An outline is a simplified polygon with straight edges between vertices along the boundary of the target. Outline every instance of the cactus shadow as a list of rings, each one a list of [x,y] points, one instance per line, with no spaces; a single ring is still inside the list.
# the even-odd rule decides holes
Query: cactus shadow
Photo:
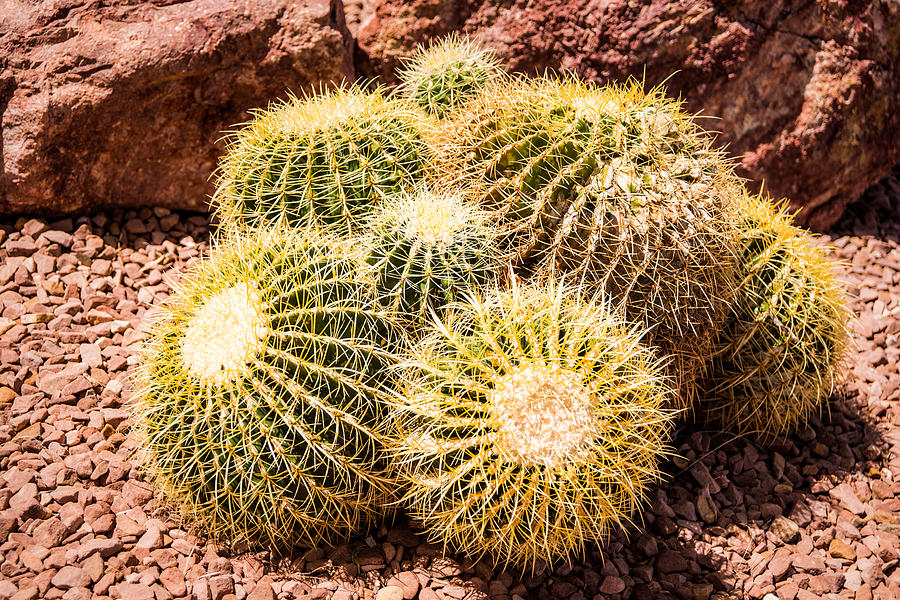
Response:
[[[832,398],[827,412],[820,418],[812,418],[807,428],[791,436],[765,439],[749,437],[739,438],[686,425],[676,434],[675,445],[680,456],[669,463],[669,480],[658,487],[640,536],[651,536],[660,551],[654,556],[646,556],[647,541],[634,545],[635,538],[623,545],[634,564],[655,567],[653,581],[645,582],[652,597],[727,597],[731,595],[760,597],[776,589],[753,589],[755,579],[764,569],[772,554],[784,547],[794,553],[803,553],[807,543],[819,547],[820,533],[814,525],[831,513],[844,511],[838,501],[828,491],[861,473],[868,478],[885,466],[890,456],[883,435],[863,402],[843,391]],[[666,575],[665,569],[683,562],[687,568]],[[857,523],[872,513],[871,503],[864,514],[856,516]],[[663,554],[671,551],[681,556],[681,562]],[[789,569],[779,581],[788,580],[794,572]],[[782,517],[794,522],[786,531]],[[839,516],[839,520],[852,519],[850,515]]]

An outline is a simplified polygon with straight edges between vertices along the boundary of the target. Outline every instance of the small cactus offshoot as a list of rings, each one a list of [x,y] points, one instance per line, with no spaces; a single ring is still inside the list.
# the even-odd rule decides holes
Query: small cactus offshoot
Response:
[[[807,234],[790,224],[790,217],[785,208],[774,206],[764,198],[745,195],[741,206],[742,228],[742,253],[739,285],[724,327],[716,339],[701,387],[703,394],[699,415],[715,425],[740,433],[785,434],[803,425],[808,417],[821,409],[842,374],[849,342],[847,325],[850,314],[846,305],[845,292],[834,273],[835,266],[827,257],[824,248],[815,244]]]
[[[427,130],[427,116],[398,102],[384,98],[380,91],[368,92],[352,87],[326,92],[314,97],[292,97],[255,113],[255,118],[232,138],[220,168],[218,187],[213,202],[216,214],[224,225],[252,226],[283,221],[291,225],[304,226],[310,222],[334,226],[342,233],[352,231],[366,215],[386,198],[411,186],[421,178],[427,158],[422,132]]]
[[[372,268],[380,302],[406,320],[421,322],[430,319],[433,313],[440,315],[445,305],[453,301],[463,292],[476,290],[493,283],[503,264],[495,251],[496,228],[489,220],[490,216],[468,200],[461,191],[440,191],[423,188],[412,194],[401,194],[377,211],[369,224],[368,245],[368,261]]]
[[[452,35],[431,44],[427,49],[420,50],[406,62],[404,69],[399,72],[401,83],[399,91],[432,115],[440,117],[477,95],[491,80],[501,75],[502,71],[492,51],[467,38]]]
[[[405,501],[413,517],[421,519],[431,539],[478,557],[487,554],[499,562],[533,570],[538,564],[583,555],[586,545],[606,540],[612,530],[627,520],[643,499],[646,487],[658,477],[657,460],[666,452],[671,414],[662,407],[669,402],[670,391],[654,353],[640,343],[639,335],[597,302],[581,302],[576,289],[548,281],[541,289],[519,286],[481,299],[476,295],[451,307],[445,321],[434,324],[429,335],[417,346],[407,372],[408,385],[398,421],[395,447],[401,478],[407,489]]]
[[[182,281],[153,324],[136,381],[136,410],[142,462],[168,498],[216,537],[272,546],[313,545],[347,536],[376,517],[386,488],[380,429],[384,425],[385,372],[392,363],[391,344],[399,340],[394,322],[376,305],[371,284],[360,278],[361,260],[344,247],[321,236],[278,231],[227,240]]]

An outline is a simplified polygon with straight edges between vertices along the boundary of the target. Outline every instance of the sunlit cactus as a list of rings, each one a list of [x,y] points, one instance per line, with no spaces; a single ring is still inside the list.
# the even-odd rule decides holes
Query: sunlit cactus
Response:
[[[683,391],[682,404],[690,404],[693,382],[710,335],[721,322],[734,282],[737,231],[731,199],[738,184],[732,176],[730,164],[711,145],[710,137],[657,88],[646,94],[638,84],[598,87],[572,80],[519,79],[500,81],[467,106],[447,128],[447,155],[465,164],[472,179],[485,182],[481,201],[500,215],[508,250],[520,273],[571,274],[579,283],[601,290],[626,311],[628,318],[650,329],[653,342],[674,354],[674,373]]]
[[[406,373],[407,385],[394,446],[409,512],[422,521],[430,539],[478,557],[486,554],[500,563],[533,570],[542,563],[582,556],[587,545],[603,541],[641,505],[647,486],[658,478],[657,462],[667,447],[671,413],[664,409],[671,394],[657,357],[641,343],[637,330],[624,324],[601,303],[581,299],[577,289],[546,281],[540,289],[515,285],[510,290],[452,305],[445,322],[436,323],[415,351]]]
[[[410,59],[399,73],[401,81],[400,92],[431,114],[441,116],[477,95],[489,82],[503,74],[492,51],[469,39],[454,34],[433,43],[426,49],[421,49]]]
[[[821,410],[843,372],[849,343],[848,324],[850,318],[844,288],[835,275],[835,264],[827,258],[825,248],[815,244],[809,235],[790,224],[790,215],[784,207],[774,206],[763,197],[744,195],[741,209],[742,251],[739,285],[724,328],[718,336],[701,387],[704,395],[697,416],[718,426],[741,433],[784,434],[804,424],[809,416]]]
[[[416,193],[400,195],[378,210],[368,227],[369,233],[366,238],[368,261],[372,269],[380,302],[406,320],[421,323],[442,312],[444,306],[453,301],[463,292],[476,290],[494,282],[504,267],[496,249],[496,226],[491,223],[489,214],[481,210],[460,191],[421,188]]]
[[[421,179],[428,158],[422,131],[428,131],[426,115],[400,102],[386,99],[380,91],[367,92],[352,86],[309,97],[291,97],[256,113],[248,125],[234,134],[220,166],[218,186],[213,202],[216,214],[224,225],[250,226],[283,221],[293,225],[305,225],[312,222],[334,226],[343,233],[353,230],[384,199],[413,185]]]
[[[398,338],[396,325],[376,304],[372,284],[360,277],[361,259],[356,253],[320,234],[289,233],[280,230],[227,240],[181,282],[152,325],[135,383],[136,428],[140,442],[140,459],[167,499],[220,539],[278,546],[327,544],[361,528],[378,515],[386,487],[381,447],[387,375]]]

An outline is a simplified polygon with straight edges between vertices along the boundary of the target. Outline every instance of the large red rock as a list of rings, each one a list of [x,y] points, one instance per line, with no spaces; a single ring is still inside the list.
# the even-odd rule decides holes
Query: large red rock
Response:
[[[457,30],[466,31],[497,50],[513,70],[531,72],[562,67],[595,81],[622,80],[629,76],[644,77],[651,86],[665,81],[670,94],[684,97],[688,110],[719,118],[705,122],[707,127],[721,132],[719,139],[740,161],[740,172],[758,186],[763,184],[774,196],[788,196],[803,212],[801,218],[815,227],[824,227],[836,221],[844,207],[900,162],[900,49],[900,4],[887,0],[790,0],[719,2],[709,0],[433,0],[373,0],[358,39],[369,72],[390,77],[399,60],[425,39]]]
[[[162,206],[203,209],[213,188],[209,179],[221,150],[221,132],[246,119],[248,107],[263,106],[289,89],[298,92],[353,76],[352,41],[343,20],[342,4],[336,0],[113,0],[101,2],[90,0],[0,0],[0,168],[0,213],[71,213],[106,206]]]

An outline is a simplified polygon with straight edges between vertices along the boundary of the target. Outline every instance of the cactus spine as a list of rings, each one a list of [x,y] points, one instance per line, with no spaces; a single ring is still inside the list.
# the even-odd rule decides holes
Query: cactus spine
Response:
[[[219,184],[214,199],[215,213],[225,225],[258,225],[282,220],[292,225],[302,225],[311,221],[336,227],[343,233],[350,231],[385,198],[410,186],[422,177],[426,156],[426,145],[422,138],[428,117],[397,102],[384,98],[380,91],[369,93],[354,87],[326,92],[316,97],[292,97],[256,113],[250,124],[233,136],[221,165]]]
[[[603,540],[641,504],[646,486],[657,477],[657,460],[665,451],[671,414],[662,408],[671,392],[661,376],[659,363],[633,332],[597,302],[580,302],[575,289],[550,282],[543,290],[513,285],[513,290],[453,305],[445,322],[436,324],[418,347],[407,371],[408,388],[395,448],[407,492],[405,500],[413,517],[421,519],[433,539],[460,550],[526,568],[535,568],[541,562],[583,555],[586,544]]]
[[[440,117],[477,95],[489,82],[503,74],[492,51],[467,38],[451,35],[416,53],[399,73],[401,84],[399,91],[430,114]]]
[[[847,326],[850,316],[843,287],[835,277],[833,263],[827,259],[824,248],[815,245],[808,235],[790,224],[790,216],[784,207],[775,207],[764,198],[744,194],[742,205],[742,255],[739,285],[724,328],[717,337],[702,385],[704,395],[701,414],[711,423],[742,433],[785,434],[804,424],[807,418],[820,409],[832,391],[845,363],[849,342]]]
[[[167,496],[219,538],[280,546],[287,544],[315,545],[353,532],[376,516],[385,485],[379,429],[384,423],[385,370],[392,362],[389,343],[396,338],[394,323],[376,307],[371,285],[359,277],[360,261],[344,247],[323,237],[277,231],[228,240],[183,281],[154,322],[136,382],[137,424],[145,466]]]
[[[489,221],[489,215],[467,200],[462,192],[422,189],[413,194],[400,195],[379,210],[369,224],[368,259],[373,271],[378,295],[383,304],[409,321],[422,322],[430,318],[432,312],[440,315],[444,306],[456,299],[461,292],[476,290],[493,282],[502,264],[495,249],[496,230]]]

